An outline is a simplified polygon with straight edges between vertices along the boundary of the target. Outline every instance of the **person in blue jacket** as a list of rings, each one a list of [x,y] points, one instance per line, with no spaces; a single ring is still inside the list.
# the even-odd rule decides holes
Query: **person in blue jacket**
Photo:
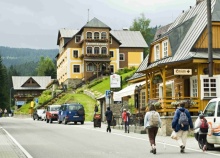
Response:
[[[179,105],[180,107],[176,109],[173,120],[172,121],[172,128],[176,133],[177,137],[177,141],[180,147],[180,152],[183,153],[185,152],[185,148],[187,139],[188,131],[189,133],[189,127],[193,132],[193,124],[190,113],[189,112],[186,108],[185,110],[185,103],[180,103]],[[187,117],[187,123],[180,123],[180,116],[182,112],[186,112],[185,113]]]

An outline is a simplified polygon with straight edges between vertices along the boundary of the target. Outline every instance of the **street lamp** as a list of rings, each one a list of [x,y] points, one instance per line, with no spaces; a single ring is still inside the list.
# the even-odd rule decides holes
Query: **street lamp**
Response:
[[[138,109],[138,110],[139,114],[138,112],[139,122],[139,126],[140,124],[140,94],[142,87],[140,84],[139,86],[137,85],[136,84],[135,89],[137,95],[136,99],[138,99],[136,101]]]
[[[108,93],[109,105],[110,108],[110,103],[111,99],[110,101],[111,97],[111,91],[109,91]]]
[[[13,88],[12,86],[10,89],[10,111],[11,109],[11,91]]]

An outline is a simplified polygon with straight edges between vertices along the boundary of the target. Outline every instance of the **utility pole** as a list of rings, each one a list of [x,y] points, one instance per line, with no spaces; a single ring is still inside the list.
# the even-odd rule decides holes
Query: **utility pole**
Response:
[[[211,11],[211,0],[207,0],[207,22],[208,38],[208,58],[209,68],[208,66],[209,70],[209,77],[213,77],[213,60],[212,45],[212,25],[211,18],[212,20]]]

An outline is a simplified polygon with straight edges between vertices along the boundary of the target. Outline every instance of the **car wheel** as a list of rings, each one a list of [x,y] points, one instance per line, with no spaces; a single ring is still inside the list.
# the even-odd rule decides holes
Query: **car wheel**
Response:
[[[67,123],[66,118],[63,119],[63,123],[65,126],[68,122]]]
[[[82,121],[81,124],[84,124],[84,121]]]
[[[58,124],[61,124],[62,122],[58,117]]]
[[[211,150],[214,149],[214,144],[211,144],[207,143],[207,150]]]

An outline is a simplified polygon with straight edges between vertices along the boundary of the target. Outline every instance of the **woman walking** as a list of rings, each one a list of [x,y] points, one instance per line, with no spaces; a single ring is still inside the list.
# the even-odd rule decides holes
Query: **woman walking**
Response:
[[[160,116],[158,112],[156,112],[156,109],[154,105],[150,105],[149,110],[145,115],[144,122],[144,127],[147,128],[148,131],[149,141],[152,148],[150,151],[151,153],[156,154],[156,143],[155,141],[159,126],[160,128],[161,126],[161,121]]]

